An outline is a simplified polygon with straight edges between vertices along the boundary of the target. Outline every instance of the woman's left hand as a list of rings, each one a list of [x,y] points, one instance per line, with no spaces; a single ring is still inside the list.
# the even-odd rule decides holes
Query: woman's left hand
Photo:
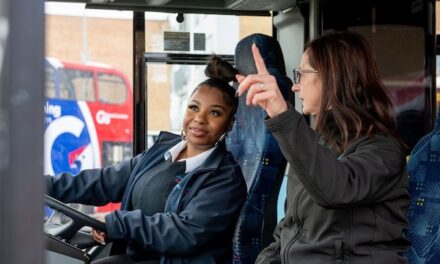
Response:
[[[288,109],[287,103],[281,93],[275,78],[274,76],[270,75],[266,67],[263,59],[258,49],[254,43],[252,46],[252,51],[258,74],[252,74],[245,77],[241,75],[236,75],[237,79],[240,84],[237,90],[237,94],[241,96],[247,89],[246,105],[258,105],[264,109],[270,117],[274,117]]]

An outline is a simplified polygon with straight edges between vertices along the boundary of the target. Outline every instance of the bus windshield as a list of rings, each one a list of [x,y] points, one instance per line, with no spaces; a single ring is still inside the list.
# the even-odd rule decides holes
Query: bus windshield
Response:
[[[47,56],[45,66],[46,75],[45,90],[45,174],[56,175],[63,172],[75,174],[84,169],[110,166],[133,157],[133,98],[132,83],[133,70],[129,52],[132,44],[129,37],[131,33],[132,13],[98,10],[86,10],[83,4],[48,3],[46,5],[46,30]],[[182,23],[177,22],[175,14],[155,12],[145,12],[145,51],[144,74],[147,90],[146,115],[146,147],[152,146],[160,130],[164,130],[180,133],[183,114],[188,96],[197,84],[207,78],[204,74],[204,67],[210,55],[217,54],[233,57],[235,47],[238,41],[249,34],[258,32],[272,35],[271,17],[195,14],[185,14]],[[190,61],[149,60],[155,56],[168,57],[176,54],[202,56],[206,59],[195,63]],[[83,209],[87,214],[103,213],[116,209],[119,205],[110,204],[104,207]],[[65,33],[75,32],[75,42],[65,38]]]

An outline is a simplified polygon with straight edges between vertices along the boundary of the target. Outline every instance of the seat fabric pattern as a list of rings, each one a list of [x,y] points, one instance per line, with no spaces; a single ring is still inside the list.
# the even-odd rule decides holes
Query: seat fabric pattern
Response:
[[[440,123],[439,110],[435,127],[433,131],[420,139],[412,151],[408,163],[409,185],[409,189],[411,196],[411,202],[409,210],[410,229],[405,234],[412,244],[407,254],[408,259],[411,264],[436,264],[440,263]]]
[[[254,263],[256,258],[262,247],[262,234],[264,210],[274,182],[279,175],[283,176],[286,165],[286,161],[281,152],[277,142],[264,124],[264,120],[267,116],[264,110],[259,107],[247,106],[245,102],[246,94],[239,97],[239,106],[236,116],[236,122],[226,141],[228,147],[240,165],[248,187],[248,196],[240,215],[236,228],[233,242],[234,263]],[[256,43],[270,73],[275,76],[284,96],[293,84],[285,75],[284,63],[278,42],[269,36],[258,34],[253,34],[241,40],[236,47],[235,56],[235,67],[244,75],[256,73],[256,69],[251,50],[252,43]]]

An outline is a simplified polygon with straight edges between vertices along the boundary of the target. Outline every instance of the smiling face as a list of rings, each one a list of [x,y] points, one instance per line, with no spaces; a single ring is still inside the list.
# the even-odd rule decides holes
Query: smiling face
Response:
[[[205,85],[199,87],[193,94],[189,100],[186,111],[184,116],[183,127],[187,140],[187,149],[190,156],[200,153],[214,146],[221,136],[232,127],[233,120],[231,115],[232,113],[232,106],[226,103],[223,93],[216,88],[210,87]]]
[[[310,71],[317,71],[311,67],[307,50],[303,55],[301,60],[300,67],[301,71],[305,71],[301,75],[300,79],[300,83],[293,85],[292,90],[298,94],[303,106],[302,110],[304,114],[308,115],[317,116],[319,113],[322,99],[323,87],[322,82],[320,78],[320,73],[313,73]]]

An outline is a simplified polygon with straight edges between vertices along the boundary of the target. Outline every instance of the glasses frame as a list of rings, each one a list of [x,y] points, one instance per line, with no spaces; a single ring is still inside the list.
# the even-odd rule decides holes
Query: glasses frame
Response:
[[[300,82],[301,76],[302,74],[313,73],[318,73],[318,71],[317,70],[307,69],[294,68],[293,71],[293,83],[295,84],[299,84]]]

